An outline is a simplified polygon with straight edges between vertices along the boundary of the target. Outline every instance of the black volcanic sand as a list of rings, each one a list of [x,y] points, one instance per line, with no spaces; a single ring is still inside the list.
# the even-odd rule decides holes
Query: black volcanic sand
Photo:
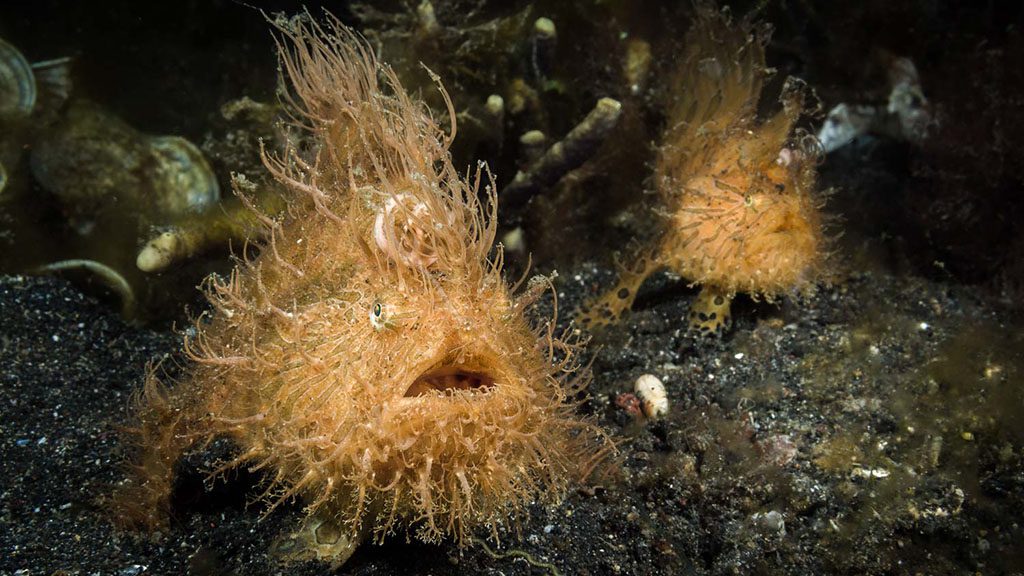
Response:
[[[767,58],[780,80],[790,73],[806,79],[825,104],[887,101],[886,54],[914,59],[943,129],[923,149],[867,138],[830,157],[821,167],[822,187],[838,190],[828,200],[847,268],[857,270],[809,299],[770,304],[742,298],[734,304],[735,327],[722,341],[694,342],[682,330],[693,291],[680,280],[658,275],[642,289],[633,315],[592,342],[592,400],[584,407],[622,441],[618,459],[554,510],[536,509],[515,534],[488,548],[409,543],[400,535],[381,545],[364,545],[339,573],[367,575],[428,574],[1024,574],[1024,345],[1020,329],[1024,242],[1021,238],[1021,121],[1019,57],[1023,50],[1020,3],[907,2],[734,2],[737,15],[759,5],[778,29]],[[129,422],[128,403],[150,363],[182,364],[179,334],[124,324],[111,305],[98,302],[58,278],[0,277],[0,575],[305,575],[329,573],[325,564],[279,566],[267,557],[269,544],[303,517],[298,503],[261,518],[264,507],[245,504],[258,493],[259,477],[244,474],[204,487],[204,470],[233,448],[224,441],[187,457],[180,467],[173,526],[163,534],[137,535],[114,530],[102,502],[122,476],[118,428]],[[179,133],[199,143],[229,142],[219,105],[244,95],[271,102],[277,69],[266,20],[246,2],[193,0],[146,4],[118,0],[97,11],[91,3],[12,3],[0,16],[0,33],[33,60],[75,55],[76,93],[97,100],[146,133]],[[542,267],[558,266],[559,309],[568,312],[614,281],[607,264],[568,264],[622,248],[647,197],[621,215],[603,170],[633,182],[617,192],[634,197],[649,185],[652,134],[617,138],[636,166],[624,164],[619,154],[569,198],[593,203],[537,217],[525,236]],[[614,38],[629,30],[648,35],[662,64],[690,22],[667,2],[595,2],[619,8],[643,22],[601,21]],[[616,402],[642,373],[662,378],[671,404],[665,419],[646,423]],[[31,242],[3,245],[0,261],[22,259],[75,245],[75,237],[15,212],[9,216],[34,231]],[[513,173],[518,132],[509,130],[504,156],[489,159],[503,185]],[[657,135],[662,121],[653,98],[640,96],[643,124]],[[581,82],[575,97],[579,117],[589,109],[599,83]],[[567,59],[572,70],[613,69],[599,55]],[[222,179],[240,167],[234,155],[210,157]],[[589,3],[538,2],[541,9],[585,12]],[[302,3],[268,0],[259,6],[295,13]],[[478,2],[434,2],[454,13]],[[573,27],[560,21],[560,36],[570,39]],[[45,212],[63,227],[57,207]],[[31,187],[33,203],[46,200]]]
[[[492,550],[408,543],[398,536],[382,546],[364,545],[341,571],[345,574],[706,574],[1019,574],[1024,567],[1024,466],[1024,396],[1021,334],[975,290],[906,276],[859,275],[803,301],[773,304],[737,301],[735,330],[721,342],[693,342],[680,328],[693,290],[664,275],[643,289],[635,311],[618,329],[596,339],[591,411],[622,440],[620,457],[600,478],[574,492],[557,509],[535,510],[517,538],[509,537]],[[141,536],[114,531],[100,502],[120,476],[117,427],[125,423],[128,397],[141,382],[147,362],[180,359],[178,335],[131,328],[107,308],[58,279],[9,277],[0,279],[0,459],[4,480],[0,495],[0,574],[184,574],[203,575],[324,574],[323,564],[283,566],[267,559],[268,544],[302,516],[298,504],[260,520],[260,505],[245,506],[259,479],[243,476],[203,491],[203,469],[230,446],[217,445],[184,461],[176,497],[177,521],[167,533]],[[615,398],[646,372],[663,379],[672,406],[665,420],[644,423],[616,405]],[[571,309],[612,275],[586,266],[557,279],[561,310]]]

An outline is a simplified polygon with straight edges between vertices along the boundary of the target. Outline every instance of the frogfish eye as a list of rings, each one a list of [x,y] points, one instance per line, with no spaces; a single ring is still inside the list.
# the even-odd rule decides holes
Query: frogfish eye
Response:
[[[370,322],[374,329],[378,331],[385,329],[388,326],[384,312],[384,305],[379,302],[375,302],[371,308],[369,316]]]

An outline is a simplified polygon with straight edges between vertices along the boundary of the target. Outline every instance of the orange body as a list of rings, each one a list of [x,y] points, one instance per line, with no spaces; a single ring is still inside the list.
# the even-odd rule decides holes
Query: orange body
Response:
[[[421,103],[411,100],[389,68],[377,63],[363,42],[335,21],[323,28],[298,21],[282,26],[281,64],[291,83],[296,127],[304,133],[302,153],[295,144],[265,162],[276,178],[295,193],[285,220],[266,220],[271,239],[257,258],[239,267],[228,281],[211,281],[208,291],[214,313],[196,323],[196,335],[185,343],[194,362],[180,383],[165,389],[152,375],[140,402],[135,473],[118,495],[126,520],[152,524],[166,521],[175,461],[187,450],[220,435],[233,439],[240,455],[221,469],[244,466],[267,471],[267,496],[273,504],[295,497],[305,500],[308,513],[332,517],[355,532],[373,529],[378,538],[405,526],[430,542],[447,535],[466,541],[471,528],[509,523],[532,501],[557,502],[572,479],[611,447],[601,430],[573,412],[585,379],[574,373],[573,346],[556,338],[549,325],[531,326],[522,314],[540,289],[516,298],[501,276],[501,253],[491,254],[495,230],[495,191],[488,185],[485,204],[477,200],[481,171],[468,183],[453,167],[447,150],[450,140]]]
[[[667,220],[652,246],[645,247],[635,263],[626,266],[619,284],[608,295],[587,307],[582,320],[594,324],[613,322],[630,306],[641,283],[653,272],[667,268],[728,298],[738,291],[769,298],[812,288],[824,266],[826,246],[818,203],[814,195],[816,158],[794,134],[794,124],[802,112],[804,92],[794,81],[788,81],[781,97],[782,109],[766,120],[758,121],[757,110],[767,72],[763,51],[769,32],[747,23],[733,23],[727,14],[699,8],[696,22],[686,38],[685,53],[669,87],[668,121],[655,168],[655,182]]]

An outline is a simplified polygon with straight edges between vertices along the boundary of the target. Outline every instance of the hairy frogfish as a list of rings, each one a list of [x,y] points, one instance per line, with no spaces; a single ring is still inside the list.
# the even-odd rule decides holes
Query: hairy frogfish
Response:
[[[797,80],[787,79],[780,98],[781,109],[766,119],[758,119],[758,105],[769,70],[765,65],[765,46],[771,31],[747,21],[733,22],[729,14],[702,5],[685,40],[684,53],[668,86],[667,125],[656,162],[654,180],[665,220],[654,240],[639,251],[634,260],[623,264],[618,284],[605,295],[584,306],[579,318],[584,326],[595,327],[615,322],[631,307],[641,285],[652,273],[666,269],[703,288],[689,312],[689,328],[701,334],[719,334],[731,324],[730,303],[737,291],[768,299],[789,293],[810,291],[824,272],[827,252],[820,203],[815,192],[817,151],[812,138],[794,129],[803,111],[806,91]]]
[[[555,503],[614,448],[604,431],[577,410],[587,378],[577,362],[579,339],[560,337],[552,320],[531,322],[524,313],[548,285],[534,280],[518,295],[503,279],[501,249],[493,247],[496,230],[496,191],[484,166],[460,175],[447,152],[456,128],[452,106],[445,93],[450,121],[442,128],[424,105],[409,95],[389,67],[378,62],[364,41],[332,17],[320,24],[307,16],[277,23],[281,69],[286,81],[292,136],[285,151],[264,152],[265,166],[290,195],[287,213],[279,218],[262,217],[267,237],[258,256],[241,263],[228,278],[208,280],[206,288],[212,311],[198,318],[184,345],[190,362],[176,382],[164,383],[154,370],[138,400],[131,474],[113,499],[124,523],[153,527],[166,522],[172,510],[175,462],[216,438],[229,438],[238,450],[212,473],[241,468],[263,471],[267,513],[288,500],[304,502],[305,524],[275,545],[285,558],[319,558],[342,564],[361,541],[403,531],[430,543],[447,537],[468,545],[475,529],[488,529],[496,538],[502,526],[514,525],[532,502]]]

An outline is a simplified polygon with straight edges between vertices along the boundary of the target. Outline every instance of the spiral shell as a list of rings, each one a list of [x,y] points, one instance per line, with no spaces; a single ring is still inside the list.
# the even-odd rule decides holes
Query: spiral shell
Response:
[[[150,151],[155,161],[151,175],[155,194],[152,199],[159,207],[162,214],[177,216],[189,212],[203,212],[220,201],[219,185],[213,170],[199,149],[192,143],[184,138],[175,136],[150,137],[148,142]]]
[[[35,105],[36,97],[36,85],[31,66],[20,52],[0,38],[0,118],[22,117],[30,114]]]
[[[97,105],[83,100],[72,100],[58,122],[33,144],[30,159],[33,174],[42,187],[60,199],[69,213],[82,220],[91,220],[103,213],[116,212],[131,214],[147,223],[164,223],[195,212],[204,212],[220,200],[219,186],[212,168],[195,145],[181,137],[145,135]]]

